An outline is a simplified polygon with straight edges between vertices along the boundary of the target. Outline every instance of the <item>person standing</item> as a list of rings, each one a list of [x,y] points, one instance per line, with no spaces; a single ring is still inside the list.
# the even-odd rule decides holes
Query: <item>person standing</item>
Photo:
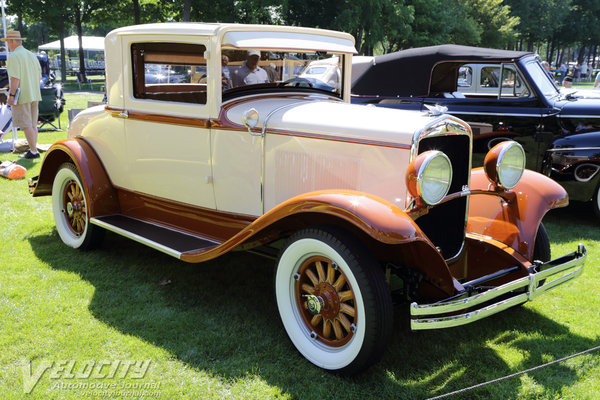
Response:
[[[41,157],[37,150],[38,129],[37,131],[38,113],[38,102],[41,101],[40,81],[41,77],[41,68],[37,57],[31,52],[25,49],[22,45],[23,38],[19,31],[8,30],[5,38],[0,39],[7,43],[10,53],[7,60],[7,71],[9,78],[9,92],[7,104],[12,107],[13,126],[17,128],[23,129],[30,149],[21,158],[33,159]]]

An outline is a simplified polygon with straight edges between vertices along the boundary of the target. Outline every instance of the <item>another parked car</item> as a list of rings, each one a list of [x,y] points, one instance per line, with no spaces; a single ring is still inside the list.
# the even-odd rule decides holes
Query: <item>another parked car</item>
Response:
[[[568,192],[571,200],[592,201],[595,214],[600,217],[600,102],[593,98],[582,98],[576,94],[562,93],[544,70],[534,54],[526,52],[497,50],[455,45],[444,45],[411,49],[372,58],[365,68],[365,60],[359,65],[353,80],[352,90],[354,103],[379,105],[383,107],[426,111],[428,106],[437,105],[445,107],[449,113],[465,120],[471,126],[474,136],[473,161],[475,166],[482,165],[486,153],[496,144],[507,139],[515,140],[523,146],[527,155],[527,167],[542,172],[559,182]]]
[[[356,51],[350,34],[297,27],[221,24],[173,24],[124,27],[107,34],[106,43],[108,103],[82,112],[73,120],[66,140],[54,144],[44,158],[39,177],[32,180],[33,196],[51,195],[56,229],[64,244],[81,250],[95,246],[107,229],[187,262],[196,263],[216,258],[232,250],[276,251],[275,294],[281,320],[290,339],[302,355],[321,368],[347,374],[355,373],[375,362],[385,349],[393,330],[392,295],[410,305],[411,327],[415,330],[461,326],[527,301],[581,274],[587,250],[581,245],[573,252],[551,261],[548,235],[540,221],[548,210],[568,204],[566,191],[547,177],[526,169],[523,147],[513,141],[502,142],[489,151],[484,168],[471,170],[472,133],[467,124],[455,117],[432,112],[393,110],[349,104],[351,57]],[[325,91],[296,79],[304,67],[318,60],[335,61],[343,79]],[[189,70],[206,68],[206,81],[148,83],[144,75],[151,64],[184,66]],[[222,54],[238,65],[236,73],[256,74],[237,87],[222,91]],[[270,61],[269,83],[265,71],[242,65],[259,54]]]

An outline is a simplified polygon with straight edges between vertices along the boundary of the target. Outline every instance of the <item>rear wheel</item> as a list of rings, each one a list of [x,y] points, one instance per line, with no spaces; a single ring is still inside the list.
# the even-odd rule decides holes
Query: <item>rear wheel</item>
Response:
[[[364,369],[379,359],[386,347],[391,336],[393,324],[391,296],[382,272],[376,261],[363,245],[345,232],[333,229],[305,229],[294,234],[287,242],[280,255],[275,276],[275,288],[277,304],[283,324],[292,342],[302,355],[315,365],[325,369],[345,374],[354,374]]]
[[[102,240],[103,228],[89,224],[88,206],[89,202],[85,195],[80,177],[76,167],[70,163],[64,163],[59,168],[54,180],[52,188],[52,204],[55,223],[58,233],[62,241],[70,247],[82,249],[89,249],[94,247]]]

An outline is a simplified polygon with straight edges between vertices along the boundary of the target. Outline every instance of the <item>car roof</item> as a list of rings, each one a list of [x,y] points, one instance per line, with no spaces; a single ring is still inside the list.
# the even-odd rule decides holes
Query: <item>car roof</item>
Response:
[[[443,45],[409,49],[374,57],[371,62],[369,67],[365,68],[352,77],[353,84],[352,89],[352,94],[364,95],[399,96],[403,97],[412,96],[424,96],[429,94],[432,78],[432,71],[436,65],[446,62],[460,64],[483,62],[512,62],[533,54],[529,52],[491,49],[458,45],[447,44]]]
[[[337,52],[351,54],[356,54],[354,37],[346,33],[330,30],[290,26],[217,23],[169,22],[129,26],[116,29],[110,32],[106,38],[106,46],[110,45],[115,36],[123,36],[132,35],[152,37],[167,37],[171,35],[189,35],[212,36],[217,37],[221,45],[233,48],[247,49],[262,48],[297,50],[311,50]]]

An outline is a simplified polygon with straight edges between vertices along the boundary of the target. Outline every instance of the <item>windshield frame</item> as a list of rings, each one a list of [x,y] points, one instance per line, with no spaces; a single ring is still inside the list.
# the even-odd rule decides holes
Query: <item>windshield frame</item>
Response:
[[[559,89],[556,84],[548,75],[540,63],[537,59],[531,59],[522,63],[530,78],[535,84],[539,94],[547,99],[551,99],[556,97],[560,95]]]
[[[265,92],[269,93],[287,91],[316,92],[344,100],[346,96],[347,85],[345,84],[348,74],[347,70],[351,55],[342,52],[310,50],[297,50],[266,48],[254,49],[241,48],[224,45],[221,49],[221,58],[226,55],[229,60],[228,65],[221,65],[221,72],[226,66],[233,78],[235,71],[245,65],[249,52],[260,51],[259,67],[264,67],[266,63],[271,62],[268,66],[276,68],[276,75],[270,74],[269,81],[253,84],[240,84],[239,79],[237,88],[232,80],[230,88],[224,89],[224,81],[219,82],[223,100],[227,100],[244,95]],[[328,65],[327,60],[338,59],[332,63],[338,67],[338,79],[327,82],[313,82],[300,76],[306,69],[311,68],[311,63],[317,63],[313,66],[323,66]],[[336,86],[328,86],[334,82]]]

